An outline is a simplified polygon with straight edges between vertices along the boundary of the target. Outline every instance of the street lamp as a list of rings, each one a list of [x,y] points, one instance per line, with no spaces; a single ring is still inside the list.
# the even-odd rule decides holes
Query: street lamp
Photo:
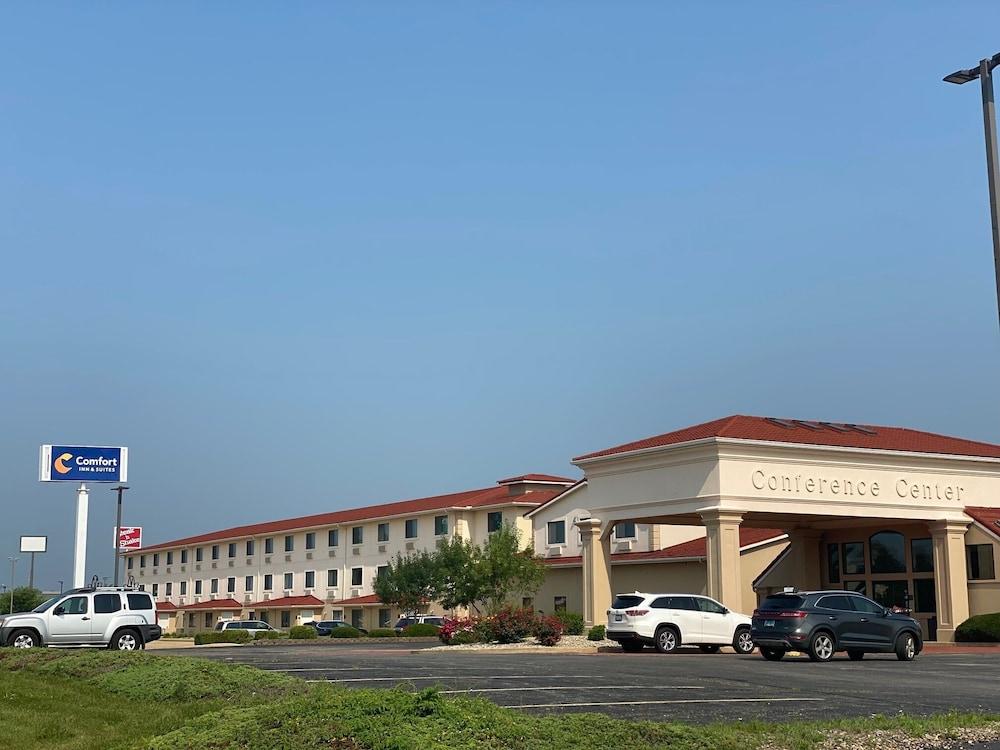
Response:
[[[978,67],[954,72],[943,78],[946,83],[964,84],[979,78],[982,85],[983,114],[987,157],[988,181],[998,305],[998,315],[1000,315],[1000,216],[998,212],[998,191],[1000,187],[1000,164],[998,165],[996,120],[992,74],[993,69],[1000,65],[1000,52],[991,58],[982,59]]]
[[[11,581],[9,589],[10,595],[10,614],[13,614],[14,610],[15,569],[15,568],[19,558],[12,556],[9,558],[11,565]]]

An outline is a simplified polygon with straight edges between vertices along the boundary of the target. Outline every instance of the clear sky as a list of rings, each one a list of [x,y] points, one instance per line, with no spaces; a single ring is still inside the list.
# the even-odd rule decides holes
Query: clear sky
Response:
[[[255,521],[490,485],[499,478],[531,470],[574,475],[573,455],[735,412],[910,426],[1000,442],[1000,358],[978,85],[948,86],[940,77],[1000,50],[1000,3],[885,2],[875,3],[387,3],[6,5],[0,23],[0,581],[20,534],[48,534],[52,551],[39,560],[37,582],[48,588],[70,580],[74,487],[37,484],[39,443],[129,445],[133,453],[125,522],[145,526],[147,543]],[[114,496],[101,485],[92,494],[89,572],[110,575]]]

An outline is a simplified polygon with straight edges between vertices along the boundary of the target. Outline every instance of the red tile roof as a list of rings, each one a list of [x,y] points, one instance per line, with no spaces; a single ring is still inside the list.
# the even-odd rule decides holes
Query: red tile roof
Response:
[[[1000,458],[1000,445],[969,440],[905,428],[770,418],[740,415],[734,415],[720,419],[580,456],[573,460],[577,461],[710,438],[724,438],[895,451]]]
[[[205,600],[195,603],[187,605],[179,605],[178,609],[186,611],[193,610],[242,610],[244,606],[234,599],[228,598],[227,599]]]
[[[555,475],[539,474],[527,474],[525,475],[498,480],[498,484],[503,485],[522,482],[529,483],[533,482],[556,483],[567,485],[572,484],[575,480]]]
[[[965,513],[987,529],[995,536],[1000,536],[1000,507],[964,507]]]
[[[693,558],[704,558],[707,554],[707,537],[702,537],[658,550],[640,552],[612,553],[611,558],[613,562],[636,560],[647,560],[651,561]],[[753,545],[777,539],[783,536],[785,532],[778,529],[769,529],[740,527],[740,542],[741,550]],[[553,565],[568,564],[577,564],[582,562],[582,556],[560,557],[546,558],[545,562]]]
[[[325,603],[315,596],[309,595],[302,596],[287,596],[276,599],[266,600],[251,604],[243,605],[247,608],[261,609],[311,606],[314,607],[322,607]]]
[[[548,500],[562,489],[556,488],[512,496],[506,486],[496,486],[488,488],[377,505],[235,527],[157,544],[144,548],[142,552],[200,544],[228,539],[277,533],[306,528],[349,523],[393,516],[459,507],[479,507],[502,504],[523,504],[538,505]]]
[[[162,602],[156,602],[155,607],[156,611],[168,612],[172,612],[177,610],[177,606],[172,603],[168,601]]]
[[[378,605],[383,604],[376,594],[369,595],[331,602],[331,604],[336,606],[351,605],[362,605],[371,604]]]

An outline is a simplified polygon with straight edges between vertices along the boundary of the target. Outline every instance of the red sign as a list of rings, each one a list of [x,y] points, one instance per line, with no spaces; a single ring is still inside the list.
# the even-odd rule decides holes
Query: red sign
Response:
[[[142,527],[121,527],[119,531],[119,551],[135,551],[141,549]]]

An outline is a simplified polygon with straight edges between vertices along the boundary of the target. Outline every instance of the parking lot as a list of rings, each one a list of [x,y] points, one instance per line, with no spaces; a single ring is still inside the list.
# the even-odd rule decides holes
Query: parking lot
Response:
[[[844,656],[824,665],[793,657],[773,664],[755,654],[745,657],[724,653],[708,655],[695,650],[664,656],[651,651],[638,654],[604,653],[589,655],[568,654],[425,651],[411,644],[389,643],[375,645],[360,644],[188,649],[176,653],[282,671],[304,679],[356,688],[423,688],[436,685],[445,695],[485,697],[503,706],[537,713],[600,712],[621,718],[686,721],[823,719],[874,714],[932,714],[954,709],[1000,711],[1000,654],[922,655],[909,664],[897,661],[894,656],[870,655],[860,662],[851,662]]]

